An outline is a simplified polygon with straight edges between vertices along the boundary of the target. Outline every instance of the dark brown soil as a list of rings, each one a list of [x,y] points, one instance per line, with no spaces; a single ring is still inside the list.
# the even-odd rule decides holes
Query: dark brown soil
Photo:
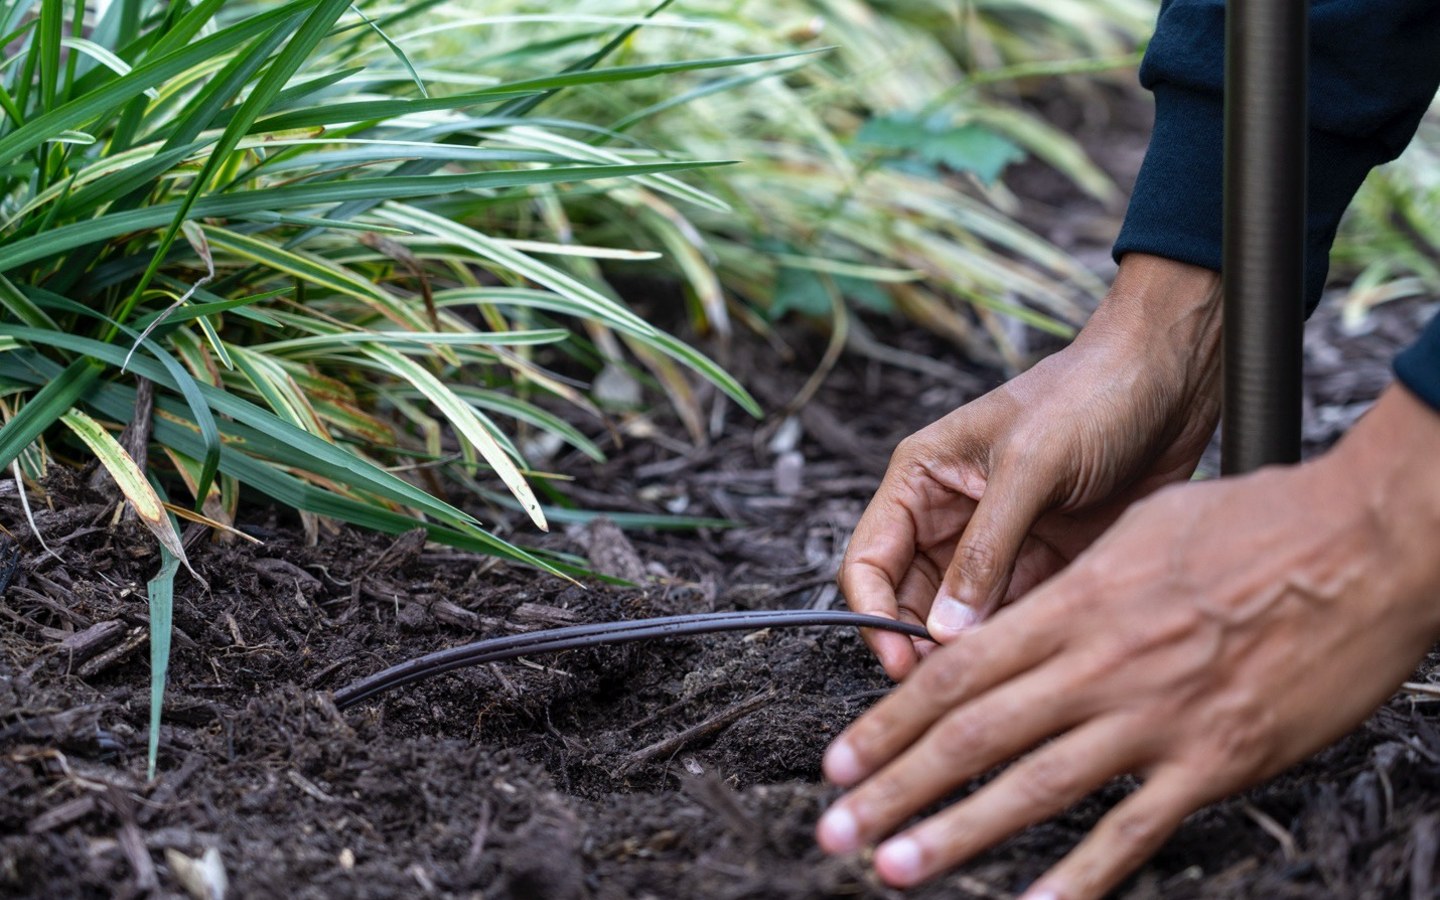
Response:
[[[566,457],[552,463],[578,476],[571,494],[590,508],[725,516],[741,524],[734,530],[624,536],[603,524],[542,539],[550,549],[592,553],[609,572],[643,578],[642,588],[581,587],[417,541],[341,532],[307,548],[286,518],[249,523],[263,545],[195,543],[191,554],[210,590],[182,577],[158,779],[144,779],[149,674],[143,583],[157,567],[152,541],[132,523],[114,524],[114,500],[59,472],[35,518],[56,557],[29,536],[12,483],[0,483],[0,519],[20,541],[18,566],[0,605],[0,895],[34,897],[184,895],[165,852],[219,850],[235,897],[785,898],[899,896],[873,880],[861,860],[825,860],[811,841],[815,817],[832,796],[817,767],[826,742],[885,691],[887,682],[853,633],[815,629],[693,639],[578,652],[453,673],[340,715],[329,700],[331,689],[396,661],[481,635],[565,623],[690,611],[838,605],[832,580],[842,548],[897,439],[985,388],[988,377],[919,375],[849,356],[793,423],[749,421],[730,409],[709,448],[688,450],[673,419],[657,412],[658,441],[630,438],[598,472]],[[1440,706],[1433,697],[1398,696],[1357,733],[1273,783],[1197,814],[1121,893],[1127,897],[1435,897],[1440,886]],[[1331,311],[1312,327],[1310,438],[1316,447],[1333,438],[1384,382],[1389,353],[1424,309],[1415,304],[1387,309],[1367,335],[1344,340]],[[1129,785],[1120,782],[1060,819],[1028,831],[914,897],[1011,897],[1066,851]],[[771,351],[745,345],[731,361],[774,410],[803,382],[804,364],[782,365]],[[918,342],[906,350],[944,356]]]

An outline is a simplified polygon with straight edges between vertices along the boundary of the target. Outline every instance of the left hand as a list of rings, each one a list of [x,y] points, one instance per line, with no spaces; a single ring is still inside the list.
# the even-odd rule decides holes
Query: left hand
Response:
[[[818,841],[831,854],[851,851],[889,836],[921,810],[993,767],[1028,753],[972,796],[882,842],[873,860],[880,877],[894,886],[910,886],[940,874],[1028,825],[1058,814],[1116,776],[1133,772],[1145,783],[1103,818],[1083,842],[1025,893],[1026,900],[1086,900],[1101,897],[1155,851],[1191,811],[1275,774],[1355,728],[1400,685],[1440,634],[1440,563],[1433,544],[1440,522],[1440,415],[1395,386],[1337,449],[1311,464],[1171,488],[1137,505],[1071,566],[1025,599],[937,650],[896,690],[837,739],[824,758],[826,775],[851,790],[820,819]]]

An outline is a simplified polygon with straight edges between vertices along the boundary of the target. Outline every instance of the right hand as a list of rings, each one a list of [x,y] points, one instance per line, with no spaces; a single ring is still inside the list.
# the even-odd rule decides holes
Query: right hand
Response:
[[[924,624],[941,644],[1052,576],[1089,545],[1135,500],[1192,474],[1219,418],[1219,275],[1211,271],[1156,257],[1130,253],[1123,260],[1113,288],[1074,342],[1021,375],[903,441],[853,535],[839,574],[842,589],[853,610]],[[903,679],[933,644],[892,633],[865,631],[865,638],[891,678]]]

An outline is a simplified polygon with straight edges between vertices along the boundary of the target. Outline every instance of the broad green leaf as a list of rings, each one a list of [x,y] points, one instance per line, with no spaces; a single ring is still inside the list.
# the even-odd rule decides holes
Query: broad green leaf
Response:
[[[943,166],[954,171],[973,173],[985,183],[994,183],[1007,166],[1024,159],[1025,153],[1020,147],[996,131],[976,123],[953,125],[941,120],[922,121],[907,114],[897,114],[869,119],[855,138],[859,144],[915,157],[927,163]]]

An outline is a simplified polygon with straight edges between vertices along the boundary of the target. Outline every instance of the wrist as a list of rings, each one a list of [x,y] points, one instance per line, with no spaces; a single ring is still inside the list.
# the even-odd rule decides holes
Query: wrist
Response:
[[[1119,270],[1111,288],[1076,341],[1113,344],[1151,371],[1163,373],[1192,405],[1201,405],[1218,415],[1221,362],[1221,276],[1216,271],[1152,255],[1132,252],[1121,258]]]
[[[1087,326],[1111,333],[1153,341],[1158,340],[1171,347],[1185,347],[1196,352],[1218,354],[1221,329],[1221,273],[1208,269],[1142,253],[1128,253],[1122,258],[1115,280]]]

